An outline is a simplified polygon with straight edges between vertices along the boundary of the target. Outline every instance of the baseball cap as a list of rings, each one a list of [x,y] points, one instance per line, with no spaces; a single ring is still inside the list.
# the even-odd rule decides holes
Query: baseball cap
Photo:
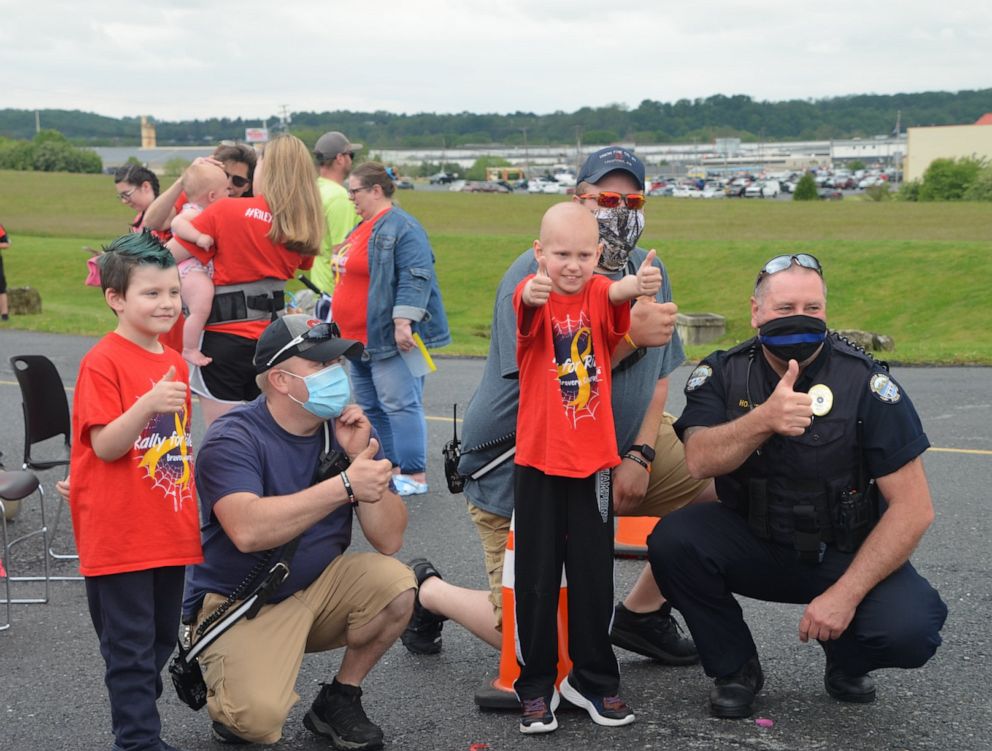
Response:
[[[343,133],[336,131],[332,131],[324,134],[318,139],[314,148],[315,155],[319,161],[324,162],[332,160],[340,153],[361,151],[363,145],[351,143]]]
[[[328,323],[304,314],[285,315],[269,324],[257,342],[254,360],[256,371],[261,373],[291,357],[296,356],[316,362],[323,362],[344,356],[355,359],[361,356],[365,348],[359,341],[341,338],[337,325],[332,322]]]
[[[577,183],[582,182],[595,183],[610,172],[617,170],[625,171],[634,177],[640,189],[644,190],[645,172],[643,162],[628,149],[616,146],[611,146],[599,150],[590,154],[580,169],[577,179]]]

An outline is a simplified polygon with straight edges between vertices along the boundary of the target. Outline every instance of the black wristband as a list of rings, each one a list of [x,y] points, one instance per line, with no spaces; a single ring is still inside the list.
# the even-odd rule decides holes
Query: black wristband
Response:
[[[338,475],[342,478],[343,485],[347,493],[349,501],[352,506],[357,506],[359,502],[356,497],[349,479],[345,471],[341,471]]]
[[[651,471],[651,467],[649,463],[640,457],[631,453],[624,453],[623,458],[633,461],[638,464],[642,466],[645,470],[649,472]]]

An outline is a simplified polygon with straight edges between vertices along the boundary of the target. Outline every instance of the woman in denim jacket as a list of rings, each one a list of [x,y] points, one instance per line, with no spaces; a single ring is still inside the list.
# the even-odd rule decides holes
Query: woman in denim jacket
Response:
[[[413,333],[417,333],[429,349],[450,344],[450,334],[434,268],[434,257],[426,232],[412,216],[392,204],[395,183],[382,164],[368,161],[353,170],[348,180],[348,192],[362,220],[336,252],[331,264],[337,278],[332,303],[332,317],[345,337],[363,341],[366,352],[361,362],[351,362],[351,378],[355,397],[377,431],[386,455],[400,472],[392,479],[399,495],[426,493],[427,432],[423,406],[423,376],[414,377],[400,353],[414,349]]]

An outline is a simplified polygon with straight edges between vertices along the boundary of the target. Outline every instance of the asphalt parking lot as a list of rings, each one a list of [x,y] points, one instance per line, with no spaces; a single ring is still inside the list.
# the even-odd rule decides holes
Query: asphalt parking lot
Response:
[[[562,711],[559,731],[541,739],[519,735],[515,715],[479,711],[472,698],[495,673],[499,655],[455,625],[445,626],[443,651],[437,656],[413,656],[397,643],[366,680],[364,704],[371,718],[384,727],[389,749],[492,751],[540,746],[544,749],[760,749],[765,751],[847,749],[936,749],[978,751],[992,748],[992,704],[989,700],[992,600],[987,550],[992,528],[987,508],[992,476],[992,368],[895,368],[893,372],[917,405],[934,448],[924,456],[938,517],[913,559],[918,569],[937,587],[950,609],[942,648],[923,670],[877,672],[878,702],[867,706],[837,704],[822,688],[823,655],[817,645],[801,644],[796,635],[801,607],[742,601],[767,675],[754,718],[734,721],[710,719],[705,702],[710,683],[699,667],[667,668],[620,650],[624,696],[638,715],[635,725],[611,730],[593,725],[583,712]],[[80,582],[56,582],[48,605],[15,605],[12,628],[0,634],[0,750],[110,749],[109,712],[97,645]],[[481,374],[482,360],[438,358],[439,371],[429,377],[426,396],[429,419],[431,493],[409,501],[410,523],[401,559],[427,554],[447,579],[464,586],[483,588],[486,582],[478,539],[464,509],[464,497],[449,494],[443,482],[439,449],[451,435],[451,402],[465,406]],[[0,334],[0,449],[9,470],[19,466],[22,447],[20,395],[7,358],[15,354],[44,353],[55,361],[67,386],[73,386],[77,364],[93,339],[7,331]],[[279,749],[327,748],[300,723],[321,681],[330,681],[341,658],[339,652],[306,656],[297,688],[302,698],[290,715]],[[205,712],[193,713],[180,703],[168,685],[160,703],[165,739],[181,750],[216,749]],[[617,596],[627,592],[643,564],[637,560],[616,560]],[[669,411],[682,410],[681,386],[690,368],[675,373]],[[33,500],[11,529],[27,528],[38,518]],[[23,547],[12,562],[25,568],[38,564],[34,552]],[[42,474],[49,491],[59,476],[55,471]],[[757,716],[774,722],[769,729],[754,724]],[[71,564],[59,564],[56,574],[72,574]],[[69,543],[64,524],[59,543]]]

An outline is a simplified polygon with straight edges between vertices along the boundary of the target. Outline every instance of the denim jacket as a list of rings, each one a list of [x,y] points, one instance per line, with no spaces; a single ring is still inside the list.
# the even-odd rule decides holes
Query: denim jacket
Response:
[[[434,257],[426,232],[416,219],[395,205],[374,226],[368,247],[370,278],[366,317],[367,323],[367,342],[364,359],[384,359],[398,353],[394,335],[394,318],[406,318],[412,321],[412,330],[419,334],[427,348],[441,347],[452,342],[434,266]]]

